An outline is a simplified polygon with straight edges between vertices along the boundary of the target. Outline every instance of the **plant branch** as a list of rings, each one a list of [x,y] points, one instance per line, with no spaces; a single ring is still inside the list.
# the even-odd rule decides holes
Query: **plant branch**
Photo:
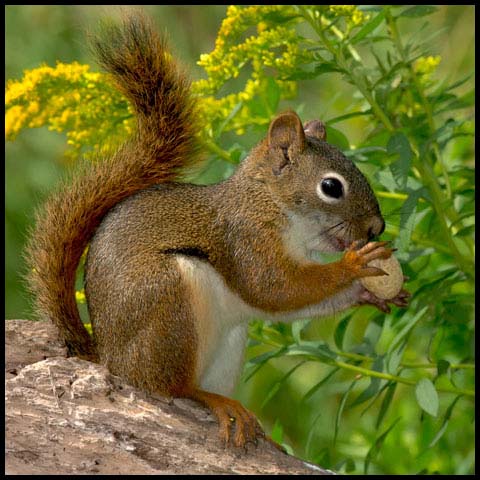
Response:
[[[305,354],[300,356],[309,360],[323,363],[334,366],[360,374],[364,376],[373,377],[396,382],[408,385],[416,385],[417,381],[403,377],[392,375],[388,373],[375,371],[370,369],[334,359],[324,360],[314,355]],[[466,389],[461,389],[454,387],[436,387],[438,392],[453,393],[472,397],[476,396],[474,390]],[[265,336],[251,333],[250,337],[260,341],[264,344],[267,344],[276,348],[280,348],[286,346],[286,342],[279,342]],[[351,354],[344,352],[333,352],[341,356],[349,357],[353,359],[373,361],[373,359],[355,354]],[[264,330],[276,332],[272,329],[265,328]]]
[[[386,20],[391,32],[392,38],[395,44],[403,62],[407,67],[418,94],[423,105],[430,131],[430,135],[434,134],[436,130],[432,107],[426,95],[423,87],[414,69],[412,62],[408,61],[398,30],[395,20],[391,14],[389,8],[386,8]],[[441,154],[437,141],[435,139],[432,144],[435,155],[439,162],[445,182],[446,191],[448,199],[451,199],[451,187],[448,173]]]
[[[343,71],[349,78],[352,83],[356,86],[370,105],[372,109],[388,131],[393,132],[394,128],[390,120],[386,115],[368,90],[366,85],[361,82],[359,76],[352,73],[350,67],[343,59],[338,56],[333,44],[325,35],[324,28],[330,28],[335,35],[343,42],[344,36],[340,30],[333,25],[326,19],[320,15],[320,25],[317,21],[304,6],[298,6],[299,9],[304,17],[322,41],[325,46],[335,58],[335,60]],[[354,60],[362,65],[363,61],[356,49],[352,45],[348,45],[347,47]]]

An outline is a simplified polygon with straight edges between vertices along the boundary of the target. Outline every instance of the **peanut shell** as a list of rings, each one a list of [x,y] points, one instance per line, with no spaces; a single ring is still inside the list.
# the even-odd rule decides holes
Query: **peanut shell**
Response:
[[[403,284],[403,273],[400,265],[397,259],[393,255],[387,259],[377,259],[370,261],[368,265],[379,268],[385,271],[388,275],[365,277],[361,278],[360,281],[364,287],[379,298],[387,300],[393,298],[401,291]]]

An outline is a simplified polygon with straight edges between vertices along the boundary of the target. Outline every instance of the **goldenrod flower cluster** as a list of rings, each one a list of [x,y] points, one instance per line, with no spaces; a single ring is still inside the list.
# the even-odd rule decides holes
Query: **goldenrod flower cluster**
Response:
[[[413,69],[419,81],[425,89],[431,87],[434,83],[433,75],[441,61],[441,56],[437,55],[435,56],[423,56],[418,58],[413,64]]]
[[[128,103],[118,91],[111,88],[111,83],[105,74],[89,72],[89,66],[75,62],[68,64],[58,62],[55,68],[44,65],[35,69],[25,71],[22,81],[9,81],[6,88],[5,101],[6,105],[5,132],[7,140],[13,140],[21,129],[38,127],[46,125],[51,130],[67,133],[67,142],[71,147],[70,153],[77,154],[86,146],[91,149],[102,149],[121,141],[133,130],[133,115]]]
[[[414,64],[413,67],[416,73],[420,75],[430,76],[434,72],[441,61],[441,56],[437,55],[435,56],[426,56],[428,57],[423,56],[417,59]]]
[[[309,42],[297,33],[296,25],[304,20],[298,8],[288,5],[237,6],[228,6],[226,17],[219,31],[213,52],[200,56],[199,64],[205,69],[207,77],[192,84],[193,93],[198,97],[198,110],[204,130],[199,136],[215,137],[222,130],[233,130],[240,134],[250,125],[267,123],[275,113],[279,99],[295,97],[297,84],[294,75],[301,67],[315,60],[314,50],[309,48]],[[52,130],[66,132],[70,154],[77,155],[86,151],[107,150],[125,139],[134,128],[133,109],[119,91],[113,88],[108,75],[89,71],[89,66],[74,62],[70,64],[57,63],[56,67],[44,66],[25,72],[22,81],[8,81],[6,89],[6,138],[12,141],[21,129],[45,126]],[[314,6],[316,16],[342,16],[349,26],[357,26],[369,18],[355,6],[349,5]]]
[[[363,12],[357,6],[353,5],[329,5],[327,10],[325,11],[325,15],[329,17],[344,17],[347,29],[350,30],[354,27],[358,27],[367,21],[370,17],[370,15]]]
[[[194,93],[203,98],[200,114],[204,116],[205,123],[211,125],[218,121],[225,121],[237,107],[236,115],[232,115],[229,125],[222,125],[227,129],[234,129],[241,134],[247,125],[269,122],[268,115],[256,114],[256,108],[249,102],[254,99],[261,100],[267,89],[277,90],[281,98],[288,98],[295,94],[296,82],[288,79],[300,64],[308,63],[312,58],[311,52],[301,47],[301,40],[295,29],[295,25],[300,20],[293,6],[284,5],[260,5],[256,6],[229,6],[224,20],[218,33],[214,49],[211,53],[202,55],[198,64],[204,68],[209,78],[193,83]],[[248,66],[251,71],[241,90],[221,97],[216,97],[220,89],[228,82],[239,77],[241,70]],[[274,106],[265,101],[267,114],[274,115],[274,111],[267,110]]]

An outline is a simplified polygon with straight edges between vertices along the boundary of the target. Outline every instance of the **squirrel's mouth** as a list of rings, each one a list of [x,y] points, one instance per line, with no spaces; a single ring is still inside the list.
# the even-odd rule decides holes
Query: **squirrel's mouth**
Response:
[[[359,247],[365,245],[368,241],[368,239],[364,238],[350,239],[337,237],[332,235],[327,237],[327,242],[329,246],[336,252],[342,252],[349,248],[354,241],[359,241]]]
[[[328,236],[328,242],[330,247],[332,247],[333,251],[336,252],[340,252],[344,251],[351,245],[352,241],[348,239],[336,237],[337,236]]]

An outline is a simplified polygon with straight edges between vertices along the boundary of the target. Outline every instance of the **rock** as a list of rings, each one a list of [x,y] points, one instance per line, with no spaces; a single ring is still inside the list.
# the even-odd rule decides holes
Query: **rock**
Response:
[[[195,402],[185,399],[172,399],[151,395],[128,385],[120,378],[110,374],[103,366],[73,357],[66,358],[66,350],[58,339],[56,329],[46,322],[6,321],[6,363],[8,374],[6,385],[6,474],[211,474],[328,474],[332,473],[281,452],[262,439],[257,446],[250,445],[247,450],[224,447],[218,440],[216,420],[208,411]]]

